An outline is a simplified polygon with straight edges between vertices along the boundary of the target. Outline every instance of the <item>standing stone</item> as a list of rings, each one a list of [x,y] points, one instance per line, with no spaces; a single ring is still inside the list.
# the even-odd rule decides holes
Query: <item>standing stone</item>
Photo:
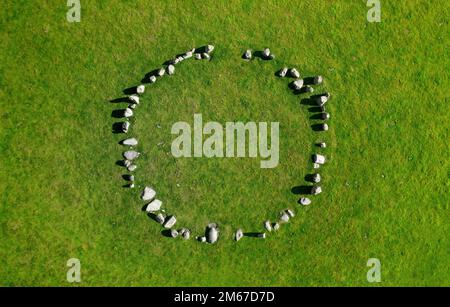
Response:
[[[325,93],[314,97],[316,102],[319,107],[322,107],[326,104],[330,97],[330,95],[329,93]]]
[[[292,68],[291,67],[290,72],[291,77],[296,78],[296,79],[300,78],[300,74],[297,70],[296,68]]]
[[[157,79],[156,76],[152,75],[152,77],[151,75],[149,79],[150,83],[155,83]]]
[[[122,125],[122,130],[125,134],[126,133],[128,132],[130,127],[130,123],[127,121],[128,122],[124,122]]]
[[[320,164],[316,163],[314,163],[313,166],[314,169],[319,169],[320,168]]]
[[[325,164],[326,160],[326,157],[322,155],[318,154],[314,154],[312,158],[314,163],[321,164]]]
[[[242,239],[244,235],[243,236],[243,231],[240,229],[238,229],[235,234],[235,240],[238,241]]]
[[[304,86],[302,90],[303,90],[304,93],[312,93],[314,92],[314,88],[310,87],[312,86],[307,85],[305,86]]]
[[[267,59],[270,57],[271,53],[270,49],[269,48],[265,48],[262,53],[263,57]]]
[[[129,146],[134,146],[138,145],[138,140],[135,138],[129,138],[127,139],[126,139],[122,141],[122,145]]]
[[[280,221],[284,223],[287,223],[289,221],[290,217],[286,212],[282,212],[280,216]]]
[[[171,233],[171,237],[174,238],[178,237],[179,233],[177,230],[173,229],[172,229],[170,233]]]
[[[138,104],[133,104],[133,103],[129,105],[129,108],[132,109],[136,109],[137,105]]]
[[[189,240],[190,238],[190,236],[191,234],[189,229],[184,228],[183,230],[182,228],[181,236],[182,236],[184,240]]]
[[[318,142],[318,147],[322,148],[326,148],[327,146],[325,142],[320,142],[319,144]]]
[[[317,76],[315,77],[314,78],[314,85],[321,85],[323,82],[323,77],[321,76]]]
[[[312,182],[317,183],[319,183],[321,181],[321,177],[320,174],[317,173],[313,175],[312,178]]]
[[[132,172],[136,170],[137,168],[137,166],[133,164],[129,166],[128,165],[127,170],[130,172]]]
[[[128,108],[127,107],[124,111],[124,116],[125,118],[129,118],[133,116],[133,113],[132,109]]]
[[[311,204],[311,200],[308,198],[305,197],[301,198],[299,202],[300,202],[301,205],[305,206],[309,206]]]
[[[135,185],[134,183],[130,183],[128,186],[128,188],[132,189],[136,186]]]
[[[266,233],[258,233],[257,236],[257,238],[260,238],[265,239],[266,237]]]
[[[137,94],[141,95],[144,94],[145,90],[145,86],[143,85],[141,85],[137,87]]]
[[[126,167],[130,167],[128,166],[132,165],[132,162],[128,160],[124,160],[124,166]]]
[[[156,191],[154,190],[150,187],[145,187],[141,195],[141,199],[144,201],[149,201],[154,199],[156,195]]]
[[[203,53],[202,55],[203,59],[210,60],[211,57],[210,56],[208,53]]]
[[[146,210],[146,211],[150,213],[154,212],[159,211],[162,205],[162,201],[158,200],[159,199],[155,199],[147,205]]]
[[[329,129],[329,128],[328,124],[324,123],[323,124],[319,124],[318,129],[320,131],[328,131]]]
[[[131,102],[135,104],[139,104],[140,102],[140,100],[139,96],[135,95],[132,95],[128,97]]]
[[[166,229],[169,229],[173,227],[176,224],[176,220],[177,221],[175,216],[170,216],[165,222],[163,225]]]
[[[273,225],[273,229],[274,231],[278,231],[280,228],[280,224],[278,223],[274,223]]]
[[[191,50],[189,51],[187,51],[183,57],[185,58],[183,59],[187,59],[192,57],[193,55],[193,51]]]
[[[291,218],[295,216],[295,214],[293,210],[289,209],[287,209],[286,212],[289,216]]]
[[[303,86],[304,82],[303,79],[299,79],[295,81],[294,81],[291,83],[293,88],[296,90],[300,90]]]
[[[165,216],[161,213],[158,213],[154,218],[156,222],[157,222],[162,225],[163,224],[165,220]]]
[[[311,193],[313,195],[317,195],[323,192],[322,191],[322,190],[320,186],[314,186],[313,188],[312,186]]]
[[[249,50],[246,50],[243,56],[244,59],[249,60],[252,58],[252,52],[249,48]]]
[[[268,220],[264,222],[264,226],[267,231],[270,232],[272,231],[272,226],[269,220]]]
[[[167,68],[167,71],[168,75],[173,75],[175,72],[175,67],[173,65],[169,65]]]
[[[201,236],[197,236],[196,238],[198,241],[203,243],[207,241],[206,237],[205,236],[199,237]]]
[[[322,112],[320,116],[322,120],[329,120],[330,118],[330,114],[326,112]]]
[[[157,75],[161,77],[164,76],[165,72],[165,69],[164,68],[160,68],[157,73]]]
[[[212,244],[216,242],[217,242],[219,235],[219,231],[216,224],[213,223],[208,225],[206,233],[207,242]]]
[[[125,151],[123,154],[124,158],[131,161],[138,158],[140,155],[140,153],[136,151],[132,150],[130,151]]]
[[[202,55],[200,53],[196,53],[194,57],[195,57],[196,60],[201,60],[202,59]]]
[[[285,67],[281,69],[278,74],[280,77],[284,77],[286,76],[288,72],[288,68]]]
[[[207,53],[211,53],[214,49],[215,47],[212,45],[207,45],[205,49],[206,54]]]

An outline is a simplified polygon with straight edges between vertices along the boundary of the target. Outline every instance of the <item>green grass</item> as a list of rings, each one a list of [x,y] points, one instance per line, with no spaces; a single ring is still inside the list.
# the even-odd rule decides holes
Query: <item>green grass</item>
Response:
[[[112,285],[177,286],[276,286],[345,285],[372,286],[366,280],[368,257],[382,260],[382,285],[450,285],[449,202],[449,42],[449,1],[382,0],[382,23],[372,25],[366,21],[366,1],[182,1],[82,1],[82,21],[78,24],[67,23],[65,1],[47,1],[46,5],[28,1],[8,1],[0,12],[0,198],[0,286],[66,285],[66,261],[73,257],[81,259],[83,286]],[[141,140],[137,185],[153,184],[169,212],[175,212],[181,225],[189,226],[197,235],[210,220],[222,225],[221,242],[212,246],[162,237],[160,227],[143,213],[137,190],[122,189],[124,169],[114,164],[121,158],[121,135],[113,134],[111,112],[126,105],[109,103],[175,54],[212,42],[217,47],[212,63],[190,60],[177,67],[176,75],[149,87],[133,121],[132,135]],[[175,159],[170,155],[171,125],[180,120],[192,122],[194,113],[202,113],[205,121],[280,121],[280,166],[271,170],[261,170],[256,159]],[[322,169],[324,191],[309,208],[299,208],[291,188],[305,183],[303,177],[311,170],[310,153],[319,136],[311,131],[308,109],[286,87],[287,81],[274,78],[273,72],[284,65],[297,66],[303,75],[324,74],[327,83],[320,89],[332,92],[330,131],[325,136],[330,163]],[[262,222],[288,207],[297,209],[296,219],[265,240],[246,239],[236,243],[230,239],[237,226],[247,231],[262,231]],[[260,49],[268,45],[277,56],[275,62],[243,62],[239,57],[246,48]]]

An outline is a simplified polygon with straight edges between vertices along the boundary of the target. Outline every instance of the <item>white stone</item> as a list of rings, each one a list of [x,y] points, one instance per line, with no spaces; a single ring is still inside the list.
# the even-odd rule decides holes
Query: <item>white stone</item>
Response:
[[[303,198],[300,199],[300,204],[304,206],[309,206],[311,204],[311,200],[308,198],[303,197]]]
[[[138,104],[140,103],[140,99],[138,95],[131,95],[130,97],[129,95],[129,100],[133,103]]]
[[[300,90],[302,88],[304,83],[303,79],[299,79],[293,82],[292,83],[293,86],[295,90]]]
[[[150,83],[155,83],[157,79],[156,76],[152,75],[152,77],[151,75],[149,79]]]
[[[175,66],[171,65],[170,64],[167,68],[167,72],[169,75],[173,75],[175,72]]]
[[[329,128],[328,124],[324,123],[325,124],[322,124],[319,126],[319,130],[324,131],[328,131],[329,129]]]
[[[216,242],[217,242],[219,236],[219,232],[217,226],[218,225],[210,224],[207,228],[207,233],[206,238],[207,236],[207,242],[212,244]]]
[[[138,140],[135,138],[129,138],[122,141],[122,143],[123,145],[128,146],[134,146],[138,145]]]
[[[210,56],[208,53],[203,53],[202,55],[203,59],[210,60],[211,57]]]
[[[300,78],[300,74],[297,70],[296,68],[292,68],[291,67],[290,72],[291,77],[299,79],[297,78]]]
[[[190,238],[190,236],[191,234],[189,229],[182,229],[181,236],[182,236],[184,240],[189,240]]]
[[[124,111],[124,116],[125,118],[129,118],[133,116],[133,113],[132,109],[128,108],[127,107]]]
[[[168,218],[163,225],[166,229],[170,229],[171,228],[175,225],[176,221],[177,221],[175,216],[172,216]]]
[[[324,120],[329,120],[330,118],[330,114],[326,112],[322,113],[321,114],[321,119]]]
[[[285,77],[287,75],[288,69],[289,68],[284,67],[284,68],[280,70],[279,75],[281,77]]]
[[[325,164],[326,160],[326,157],[322,155],[318,154],[314,154],[313,157],[313,162],[319,164]]]
[[[317,195],[323,192],[322,191],[322,190],[320,186],[314,186],[311,190],[311,194],[313,195]]]
[[[137,168],[137,166],[133,164],[127,167],[128,172],[129,171],[132,172],[136,170]]]
[[[197,60],[201,60],[202,59],[202,55],[200,53],[196,53],[195,55],[195,59]]]
[[[125,134],[126,133],[128,132],[130,127],[130,123],[127,121],[128,122],[124,122],[122,125],[122,130]]]
[[[243,231],[240,229],[238,229],[235,234],[235,240],[238,241],[242,239],[244,235],[243,236]]]
[[[140,155],[140,153],[136,151],[132,150],[128,151],[126,151],[123,153],[123,157],[127,160],[130,160],[131,161],[138,158]]]
[[[165,220],[165,216],[162,213],[158,213],[155,217],[155,221],[159,223],[159,224],[163,224]]]
[[[160,68],[157,73],[157,75],[161,77],[164,76],[165,72],[165,69],[164,68]]]
[[[273,229],[274,231],[278,231],[280,228],[280,224],[278,223],[274,223],[273,225]]]
[[[314,84],[317,85],[321,85],[323,82],[323,77],[321,76],[316,76],[314,79]]]
[[[145,86],[143,85],[141,85],[137,87],[137,94],[141,95],[144,94],[145,90]]]
[[[316,163],[314,163],[313,166],[314,169],[319,169],[320,168],[320,164]]]
[[[158,200],[159,199],[155,199],[147,205],[146,210],[148,212],[154,212],[159,211],[162,205],[162,201]]]
[[[321,177],[320,174],[316,173],[318,174],[314,174],[312,177],[312,181],[315,183],[319,183],[321,181]]]
[[[215,47],[212,45],[207,45],[205,49],[206,54],[207,53],[211,53],[214,49]]]
[[[178,237],[179,234],[177,230],[172,229],[171,232],[171,237],[174,238]]]
[[[321,148],[326,148],[327,146],[325,142],[322,142],[317,145]]]
[[[295,216],[295,214],[293,210],[289,209],[287,209],[286,212],[291,218]]]
[[[244,54],[244,59],[250,60],[252,57],[252,51],[250,50],[246,50]]]
[[[150,187],[145,187],[141,195],[141,199],[145,201],[149,201],[154,199],[156,195],[156,191],[154,190]]]
[[[280,216],[280,222],[287,223],[289,221],[290,217],[286,212],[282,212]]]
[[[267,231],[270,232],[272,231],[272,226],[270,221],[268,220],[264,222],[264,226]]]
[[[264,239],[266,238],[266,233],[260,233],[256,235],[258,236],[256,237]]]
[[[269,58],[271,53],[270,49],[269,48],[265,48],[262,53],[264,58]]]

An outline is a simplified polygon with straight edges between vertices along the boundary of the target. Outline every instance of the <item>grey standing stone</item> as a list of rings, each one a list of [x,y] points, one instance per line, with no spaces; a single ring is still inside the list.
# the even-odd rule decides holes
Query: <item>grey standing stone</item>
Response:
[[[235,240],[238,241],[242,239],[244,235],[242,230],[240,229],[238,229],[235,234]]]
[[[312,181],[315,183],[319,183],[321,181],[321,177],[320,174],[317,173],[312,176]]]
[[[201,60],[202,59],[202,55],[200,53],[196,53],[194,57],[195,57],[196,60]]]
[[[165,69],[164,68],[160,68],[157,73],[157,75],[161,77],[164,76],[165,72]]]
[[[286,76],[288,72],[288,68],[285,67],[281,69],[278,74],[280,77],[286,77]]]
[[[320,164],[316,163],[314,163],[313,166],[314,169],[319,169],[320,168]]]
[[[207,242],[212,244],[216,242],[217,242],[219,236],[219,232],[218,228],[216,224],[209,224],[207,228],[206,234]]]
[[[323,124],[319,124],[318,129],[320,131],[328,131],[329,129],[329,128],[328,124],[324,123]]]
[[[327,146],[325,142],[321,142],[317,144],[319,145],[318,146],[321,148],[326,148]]]
[[[181,234],[184,240],[189,240],[190,238],[191,233],[189,229],[183,229],[183,232]]]
[[[162,205],[162,202],[160,200],[156,199],[155,199],[149,203],[146,208],[146,211],[149,212],[155,212],[160,210]]]
[[[314,92],[314,88],[308,85],[305,86],[301,89],[305,92],[303,93],[312,93]]]
[[[323,77],[321,76],[317,76],[315,77],[314,78],[314,85],[321,85],[323,82]]]
[[[122,125],[122,130],[125,134],[126,133],[128,132],[130,127],[130,123],[127,121],[128,122],[124,122]]]
[[[266,237],[266,233],[258,233],[257,236],[257,238],[265,239]]]
[[[322,114],[320,115],[322,120],[329,120],[330,118],[330,114],[326,112],[322,112],[324,113],[320,113]]]
[[[128,98],[131,102],[135,104],[139,104],[140,103],[140,99],[138,95],[130,95]]]
[[[270,49],[269,48],[265,48],[262,53],[263,57],[267,59],[270,57],[271,53]]]
[[[299,79],[295,81],[294,81],[291,83],[293,88],[296,90],[300,90],[303,87],[304,83],[303,79]]]
[[[151,75],[149,79],[150,83],[155,83],[157,79],[156,76],[152,75],[152,77]]]
[[[171,65],[170,64],[167,68],[167,71],[168,75],[173,75],[175,72],[175,66]]]
[[[203,59],[210,60],[211,58],[209,54],[207,53],[203,53],[202,56]]]
[[[126,151],[123,153],[123,157],[126,159],[131,161],[138,158],[140,155],[140,153],[136,151],[132,150],[128,151]]]
[[[318,154],[314,154],[312,158],[314,163],[321,164],[325,164],[326,160],[326,157],[322,155]]]
[[[205,49],[206,54],[207,53],[211,53],[214,49],[215,47],[212,45],[207,45]]]
[[[295,214],[293,210],[289,209],[287,209],[286,212],[289,216],[290,218],[295,217]]]
[[[156,195],[156,191],[150,187],[145,187],[142,193],[141,194],[141,199],[144,201],[149,201],[154,199]]]
[[[174,238],[178,237],[179,234],[177,230],[173,229],[172,229],[170,233],[171,233],[171,237]]]
[[[136,170],[137,168],[137,166],[133,164],[129,166],[128,165],[127,170],[130,172],[132,172]]]
[[[280,221],[284,223],[287,223],[289,221],[290,217],[286,212],[282,212],[280,216]]]
[[[168,229],[172,228],[175,225],[177,221],[175,216],[171,216],[164,222],[163,226],[167,229]]]
[[[138,140],[135,138],[129,138],[127,139],[126,139],[122,141],[122,145],[129,146],[134,146],[138,145]]]
[[[323,107],[328,101],[331,96],[329,93],[325,93],[320,95],[315,96],[315,100],[317,104],[319,107]]]
[[[311,204],[311,200],[308,198],[304,197],[300,199],[300,204],[304,206],[309,206]]]
[[[273,225],[273,229],[274,231],[278,231],[280,228],[280,224],[278,223],[274,223]]]
[[[270,221],[268,220],[264,222],[264,228],[269,232],[273,231],[272,230],[272,226]]]
[[[290,72],[291,77],[299,79],[297,78],[300,78],[300,74],[296,68],[292,68],[291,67]]]
[[[141,95],[144,94],[145,90],[145,86],[143,85],[141,85],[137,87],[137,94]]]
[[[250,50],[246,50],[243,56],[244,59],[250,60],[252,57],[252,51]]]
[[[206,237],[204,236],[199,237],[201,236],[197,236],[196,238],[198,241],[203,243],[207,241]]]
[[[158,213],[154,218],[156,222],[157,222],[162,225],[164,222],[166,217],[161,213]]]
[[[323,192],[322,191],[322,190],[320,186],[314,186],[313,188],[312,186],[311,193],[313,195],[317,195]]]
[[[132,109],[128,108],[127,107],[124,111],[124,116],[125,118],[129,118],[133,116],[133,113]]]

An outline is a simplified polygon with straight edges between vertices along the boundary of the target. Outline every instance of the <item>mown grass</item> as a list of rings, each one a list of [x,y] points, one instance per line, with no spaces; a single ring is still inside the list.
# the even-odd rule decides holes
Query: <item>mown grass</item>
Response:
[[[1,108],[0,141],[0,284],[5,286],[28,285],[66,285],[66,261],[73,256],[82,260],[82,285],[225,286],[373,285],[366,282],[367,258],[380,258],[382,265],[382,285],[449,285],[448,205],[449,201],[449,103],[448,1],[382,1],[382,23],[367,23],[365,1],[205,1],[82,1],[82,23],[72,25],[65,20],[66,6],[60,1],[37,2],[9,1],[0,13],[0,100]],[[213,246],[164,238],[159,227],[144,215],[136,190],[122,189],[124,169],[115,165],[123,149],[117,143],[123,136],[112,134],[112,111],[125,106],[108,102],[123,95],[122,90],[138,84],[144,75],[177,53],[208,43],[216,45],[215,57],[210,63],[191,60],[177,67],[176,75],[150,87],[133,121],[132,134],[140,138],[142,155],[137,173],[138,185],[153,184],[169,211],[177,214],[180,225],[187,225],[197,233],[211,220],[223,225],[221,242]],[[280,166],[274,170],[261,170],[256,159],[175,159],[170,155],[171,125],[178,121],[192,122],[194,113],[202,113],[205,121],[280,121]],[[323,74],[327,82],[322,89],[332,91],[330,131],[323,137],[311,132],[308,109],[286,87],[286,81],[273,77],[274,71],[284,65],[298,67],[303,75]],[[319,138],[328,141],[330,162],[323,170],[325,192],[314,200],[314,206],[299,209],[291,187],[304,184],[303,176],[312,170],[309,160],[313,143]],[[266,240],[245,239],[237,244],[230,239],[237,226],[249,231],[263,230],[261,222],[287,207],[296,208],[297,218]],[[277,56],[275,62],[243,62],[239,57],[246,48],[259,49],[269,46]]]

